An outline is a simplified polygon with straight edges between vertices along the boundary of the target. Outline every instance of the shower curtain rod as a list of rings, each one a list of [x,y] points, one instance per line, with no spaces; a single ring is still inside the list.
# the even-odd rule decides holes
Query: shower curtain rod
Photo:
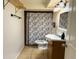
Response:
[[[18,18],[20,19],[22,18],[16,15],[12,14],[10,15]]]

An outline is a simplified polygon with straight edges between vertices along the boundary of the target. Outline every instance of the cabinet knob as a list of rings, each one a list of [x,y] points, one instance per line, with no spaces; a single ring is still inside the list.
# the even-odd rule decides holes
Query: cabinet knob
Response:
[[[62,46],[64,47],[68,47],[66,46],[68,45],[63,43]]]

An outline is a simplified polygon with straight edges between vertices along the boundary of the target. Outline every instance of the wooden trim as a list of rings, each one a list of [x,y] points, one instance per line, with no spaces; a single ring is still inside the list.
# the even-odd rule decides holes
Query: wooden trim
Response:
[[[31,13],[29,12],[34,13],[53,13],[53,11],[25,11],[25,13]]]
[[[26,22],[26,14],[24,10],[24,43],[26,46],[26,24],[25,26]]]
[[[29,24],[28,20],[26,20],[27,18],[26,16],[27,16],[27,13],[52,13],[53,16],[53,11],[24,11],[24,40],[25,42],[24,43],[25,43],[25,45],[27,45],[27,46],[30,45],[28,40],[28,44],[26,44],[26,39],[29,39],[29,37],[27,33],[30,33],[28,31],[29,30],[28,24]],[[28,24],[27,23],[28,22]],[[27,25],[26,24],[27,24]],[[27,30],[26,30],[27,29]],[[27,37],[26,37],[27,36]]]
[[[38,44],[26,44],[26,46],[38,46]]]
[[[26,27],[27,25],[27,32],[26,30],[27,34],[28,44],[29,46],[29,22],[26,18],[27,22],[26,20],[27,24]],[[27,17],[27,12],[26,15]]]

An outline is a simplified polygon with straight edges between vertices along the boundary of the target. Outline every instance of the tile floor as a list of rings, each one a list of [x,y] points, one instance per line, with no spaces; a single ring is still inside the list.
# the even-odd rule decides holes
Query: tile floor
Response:
[[[36,47],[30,46],[29,47],[25,46],[25,47],[21,53],[18,57],[17,59],[47,59],[48,54],[47,56],[47,50],[41,50]]]

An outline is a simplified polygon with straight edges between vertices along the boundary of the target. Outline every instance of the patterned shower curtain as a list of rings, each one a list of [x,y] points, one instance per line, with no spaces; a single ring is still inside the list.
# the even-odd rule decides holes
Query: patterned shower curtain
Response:
[[[46,34],[48,34],[52,33],[53,25],[52,27],[53,17],[52,13],[27,13],[27,17],[29,24],[28,22],[29,26],[28,24],[29,32],[28,33],[29,39],[26,41],[29,41],[29,44],[34,44],[35,42],[35,40],[44,39]]]

